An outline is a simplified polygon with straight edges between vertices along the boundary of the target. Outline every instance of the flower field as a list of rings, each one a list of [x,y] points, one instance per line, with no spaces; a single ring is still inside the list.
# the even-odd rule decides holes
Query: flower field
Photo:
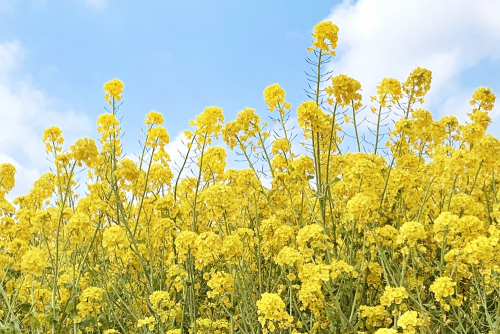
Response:
[[[136,161],[123,156],[119,115],[124,84],[115,78],[103,85],[109,112],[97,118],[98,140],[82,138],[64,151],[62,131],[54,125],[43,132],[43,140],[54,170],[39,177],[28,194],[9,202],[4,197],[15,186],[15,168],[9,164],[0,164],[0,333],[159,333],[163,334],[206,333],[357,333],[361,334],[430,333],[500,333],[500,140],[486,133],[495,99],[490,88],[480,87],[472,94],[469,120],[461,125],[454,115],[435,120],[429,111],[419,108],[431,86],[432,72],[418,67],[403,81],[384,77],[367,107],[362,104],[361,83],[346,75],[329,75],[325,66],[335,54],[339,28],[328,20],[315,26],[309,61],[314,67],[308,99],[293,111],[278,83],[265,88],[263,95],[273,121],[269,126],[253,109],[244,107],[235,120],[225,121],[222,108],[208,107],[191,121],[180,164],[175,167],[165,149],[170,140],[161,114],[152,110],[145,118],[145,138]],[[226,168],[227,150],[232,150],[249,163],[247,169]],[[300,127],[297,140],[291,128],[291,118],[296,118]],[[77,172],[87,170],[87,184],[79,183]],[[298,142],[302,143],[301,154],[291,149]],[[370,123],[369,132],[361,127],[362,120]],[[77,195],[78,186],[86,195]],[[215,145],[223,141],[227,148]]]

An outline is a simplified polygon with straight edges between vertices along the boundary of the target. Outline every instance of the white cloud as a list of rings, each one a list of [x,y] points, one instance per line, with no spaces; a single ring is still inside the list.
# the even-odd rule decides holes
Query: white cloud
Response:
[[[25,57],[25,51],[18,41],[0,44],[0,163],[11,162],[16,168],[16,186],[8,198],[27,193],[31,187],[34,180],[40,175],[48,171],[50,164],[47,159],[43,142],[43,130],[52,125],[56,125],[62,129],[66,148],[80,137],[89,136],[91,129],[91,123],[85,115],[78,114],[71,110],[60,110],[56,100],[48,97],[42,92],[31,84],[30,76],[26,78],[16,74],[16,70],[22,67],[22,63]]]
[[[332,61],[330,69],[335,70],[334,75],[346,74],[361,82],[366,103],[369,95],[375,95],[378,83],[385,77],[392,77],[404,82],[411,71],[417,67],[424,67],[432,71],[433,81],[423,107],[441,106],[440,110],[431,110],[436,117],[448,114],[455,114],[463,121],[469,108],[468,101],[474,91],[460,82],[460,75],[468,68],[480,65],[482,60],[489,58],[500,62],[500,21],[496,14],[500,13],[500,2],[495,0],[418,0],[360,0],[356,2],[345,0],[333,9],[327,19],[339,26],[338,56]],[[496,107],[490,114],[494,117],[499,115],[500,108]],[[493,91],[500,96],[500,91]]]
[[[16,170],[15,177],[16,183],[14,189],[6,195],[7,200],[11,201],[17,197],[25,194],[31,189],[34,182],[38,179],[40,175],[39,171],[35,168],[28,168],[20,164],[15,160],[11,157],[0,153],[0,164],[6,163],[10,163],[14,166]]]
[[[7,79],[9,74],[18,68],[19,63],[23,61],[25,56],[25,52],[17,40],[16,41],[0,44],[0,82],[4,83]]]
[[[185,155],[188,149],[186,145],[189,141],[182,131],[175,136],[173,140],[172,140],[165,146],[165,150],[171,158],[171,162],[169,164],[171,169],[174,173],[175,176],[177,176],[178,172],[182,166],[184,161]],[[189,155],[191,156],[193,155],[192,150]],[[187,173],[184,169],[183,174]]]
[[[96,9],[103,9],[107,4],[107,0],[84,0],[85,4],[90,7]]]

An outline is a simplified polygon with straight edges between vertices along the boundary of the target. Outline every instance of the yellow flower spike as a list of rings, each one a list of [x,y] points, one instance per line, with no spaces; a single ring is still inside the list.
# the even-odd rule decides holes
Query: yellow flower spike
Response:
[[[418,240],[425,240],[426,236],[426,232],[423,225],[420,222],[406,222],[401,226],[399,235],[397,241],[398,244],[403,244],[407,239],[409,246],[414,246]]]
[[[207,284],[212,290],[207,292],[207,298],[216,298],[217,296],[221,296],[226,292],[230,293],[230,294],[234,293],[234,281],[233,277],[229,274],[225,272],[218,271],[213,273]]]
[[[11,164],[10,163],[6,163],[4,164],[0,164],[0,189],[2,189],[7,193],[13,189],[15,185],[15,175],[16,171],[15,167]]]
[[[272,332],[275,330],[275,322],[283,326],[288,327],[294,319],[285,310],[285,305],[279,294],[267,293],[263,293],[260,300],[256,302],[257,306],[257,312],[259,315],[258,319],[264,331],[268,329]]]
[[[115,135],[116,136],[120,134],[120,127],[119,129],[120,122],[116,119],[115,115],[110,113],[105,113],[107,114],[102,114],[98,116],[97,123],[97,128],[98,132],[101,136],[100,140],[103,144],[109,140],[111,136]]]
[[[439,277],[431,284],[430,289],[435,295],[436,301],[440,302],[440,304],[444,307],[449,309],[449,305],[446,304],[443,299],[444,297],[448,297],[453,295],[455,291],[454,287],[456,286],[456,283],[452,281],[452,279],[448,277]]]
[[[78,166],[82,167],[82,161],[89,167],[91,167],[93,162],[96,158],[98,154],[98,150],[94,139],[88,139],[86,136],[85,138],[81,138],[77,140],[75,144],[70,146],[70,148],[73,154],[74,159],[78,162]]]
[[[361,91],[361,84],[356,80],[344,74],[341,74],[331,78],[332,85],[325,88],[325,92],[330,96],[329,103],[331,104],[336,103],[344,107],[354,105],[354,110],[359,110],[362,106],[361,99],[362,101],[362,95],[357,91]]]
[[[432,78],[432,72],[424,68],[417,67],[415,70],[413,70],[402,87],[403,90],[407,95],[412,96],[409,103],[413,103],[418,99],[420,103],[423,103],[423,98],[428,91],[429,91]]]
[[[386,107],[388,105],[394,104],[400,100],[403,96],[401,83],[397,79],[391,78],[384,78],[380,84],[377,88],[378,98],[379,102],[382,107]]]
[[[162,114],[155,111],[151,111],[150,113],[146,115],[146,118],[144,122],[145,125],[162,125],[164,121],[163,115]]]
[[[105,101],[110,105],[112,104],[112,100],[109,99],[114,99],[118,101],[121,101],[121,95],[123,91],[123,82],[118,79],[115,78],[110,81],[106,82],[104,86],[105,96]]]
[[[53,145],[55,145],[55,151],[58,152],[62,151],[62,149],[61,145],[63,144],[64,140],[62,136],[62,131],[59,127],[55,126],[52,126],[43,131],[43,143],[45,143],[46,149],[46,153],[48,153],[54,149]]]
[[[41,250],[32,246],[22,257],[21,262],[21,271],[37,276],[41,276],[44,269],[48,267],[47,259],[45,253]]]
[[[487,111],[491,111],[493,109],[496,98],[496,95],[491,92],[491,88],[489,87],[478,87],[480,88],[476,89],[472,96],[472,100],[470,100],[470,104],[474,106],[475,104],[479,110],[480,109]]]
[[[284,105],[285,103],[285,90],[280,87],[277,83],[267,87],[264,91],[264,99],[269,108],[269,111],[273,112],[277,107],[278,109],[278,104],[280,105]],[[289,104],[286,105],[289,106]],[[282,112],[281,109],[280,112]]]
[[[218,139],[218,135],[220,134],[224,120],[223,111],[221,108],[211,106],[206,108],[200,115],[196,116],[196,120],[190,120],[190,126],[194,126],[196,128],[194,133],[201,137],[207,137],[207,144],[211,144],[212,140],[212,136]],[[199,142],[199,146],[201,146],[201,142]]]
[[[328,123],[327,119],[328,115],[322,111],[317,105],[315,101],[305,101],[297,108],[298,122],[300,126],[304,131],[306,139],[310,138],[312,132],[327,130],[329,130],[324,127],[328,127]]]
[[[161,147],[159,148],[163,149],[165,145],[169,143],[169,136],[167,131],[163,126],[160,126],[149,129],[147,132],[147,139],[145,143],[145,145],[154,148]]]
[[[122,227],[116,225],[109,227],[105,228],[104,231],[102,240],[103,246],[112,260],[116,257],[124,259],[127,256],[125,251],[130,245],[126,232]]]
[[[310,53],[314,50],[314,47],[318,48],[326,54],[334,56],[336,55],[334,50],[336,49],[338,40],[338,34],[339,28],[334,24],[330,21],[322,21],[317,24],[314,28],[313,39],[313,47],[307,49]],[[328,42],[325,41],[328,40]]]
[[[81,321],[85,320],[88,316],[94,316],[98,314],[101,307],[101,303],[103,292],[104,294],[104,289],[97,287],[89,287],[84,289],[81,294],[79,299],[80,301],[77,307],[78,312],[78,316]]]
[[[380,304],[383,306],[389,306],[394,302],[398,305],[402,303],[403,299],[407,299],[409,296],[405,288],[401,287],[393,288],[389,286],[386,286],[385,289],[384,293],[380,298]]]
[[[386,309],[382,305],[372,306],[361,305],[359,308],[359,314],[361,318],[366,318],[366,326],[369,330],[375,327],[380,327],[384,320],[390,316]]]

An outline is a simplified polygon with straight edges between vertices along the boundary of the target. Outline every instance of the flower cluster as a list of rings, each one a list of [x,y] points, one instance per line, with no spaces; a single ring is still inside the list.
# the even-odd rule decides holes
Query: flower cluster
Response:
[[[104,87],[105,95],[105,101],[109,103],[110,106],[114,100],[121,101],[121,95],[123,91],[123,82],[115,78],[114,79],[106,83],[105,83]]]
[[[310,53],[315,48],[321,49],[325,54],[327,54],[334,56],[336,55],[334,50],[336,49],[338,40],[338,34],[339,28],[334,24],[330,21],[322,21],[317,24],[314,28],[313,39],[313,47],[307,49]]]
[[[276,328],[275,325],[278,324],[278,327],[281,329],[291,326],[291,322],[293,319],[284,309],[285,305],[281,297],[277,294],[268,293],[264,293],[259,301],[257,301],[257,306],[259,317],[259,321],[262,326],[263,332],[266,333],[269,331],[274,332]]]
[[[355,111],[362,107],[361,99],[362,101],[362,95],[357,91],[361,90],[361,84],[356,80],[344,74],[339,75],[331,78],[332,85],[327,87],[324,91],[330,96],[327,102],[331,105],[338,104],[343,107],[353,105]]]
[[[418,67],[405,80],[382,78],[368,111],[378,110],[378,124],[361,134],[362,119],[370,117],[361,106],[361,83],[345,75],[335,75],[317,98],[298,104],[296,117],[300,127],[299,133],[292,133],[290,104],[285,101],[285,90],[275,83],[264,90],[264,100],[270,112],[279,111],[271,128],[254,109],[246,107],[227,123],[220,108],[208,107],[192,121],[173,168],[165,146],[170,142],[162,114],[153,110],[145,116],[144,140],[137,159],[123,156],[117,101],[121,100],[123,84],[115,79],[105,84],[106,100],[114,109],[96,118],[100,140],[80,138],[64,152],[62,131],[54,125],[43,132],[43,143],[57,168],[40,176],[26,194],[9,201],[6,195],[14,189],[16,168],[11,164],[0,164],[0,328],[7,333],[218,333],[349,333],[371,334],[458,333],[497,333],[500,293],[500,140],[487,133],[496,97],[490,88],[480,87],[472,94],[470,119],[462,125],[454,115],[435,119],[429,110],[414,107],[416,101],[422,102],[431,86],[431,71]],[[335,53],[338,29],[331,21],[315,26],[313,49],[319,63]],[[393,109],[400,111],[387,139],[382,133],[380,120]],[[244,169],[229,168],[227,147],[248,164]],[[355,128],[352,136],[339,118],[349,121],[348,111]],[[357,151],[350,151],[350,141],[342,142],[346,135],[357,139]],[[296,136],[300,136],[305,149],[296,150]],[[86,184],[78,177],[84,169],[87,173]]]

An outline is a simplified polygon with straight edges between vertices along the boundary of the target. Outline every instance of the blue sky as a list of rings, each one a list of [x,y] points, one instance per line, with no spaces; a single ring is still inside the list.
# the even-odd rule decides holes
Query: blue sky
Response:
[[[181,133],[195,116],[211,105],[221,107],[228,122],[246,106],[255,108],[264,119],[267,115],[262,93],[265,87],[277,82],[285,89],[294,114],[298,105],[307,98],[303,90],[307,83],[304,71],[308,70],[306,48],[310,46],[312,29],[317,22],[330,19],[340,27],[338,55],[331,64],[334,74],[345,73],[360,81],[367,100],[382,77],[394,77],[404,81],[409,72],[418,66],[426,67],[433,71],[434,82],[424,105],[437,117],[452,113],[464,121],[470,108],[467,103],[476,87],[489,86],[496,95],[500,95],[500,4],[493,0],[419,1],[393,0],[323,1],[181,1],[53,0],[0,0],[0,162],[11,162],[16,166],[18,183],[10,198],[28,191],[34,180],[49,169],[41,139],[43,129],[51,125],[61,126],[68,145],[83,136],[97,137],[95,122],[98,115],[104,112],[103,84],[116,77],[125,83],[122,109],[125,153],[139,152],[138,140],[144,138],[140,132],[145,115],[153,109],[164,114],[166,127],[173,142],[170,151],[178,147]],[[491,115],[497,128],[499,110],[496,106]],[[492,133],[499,135],[500,130],[491,129]]]

